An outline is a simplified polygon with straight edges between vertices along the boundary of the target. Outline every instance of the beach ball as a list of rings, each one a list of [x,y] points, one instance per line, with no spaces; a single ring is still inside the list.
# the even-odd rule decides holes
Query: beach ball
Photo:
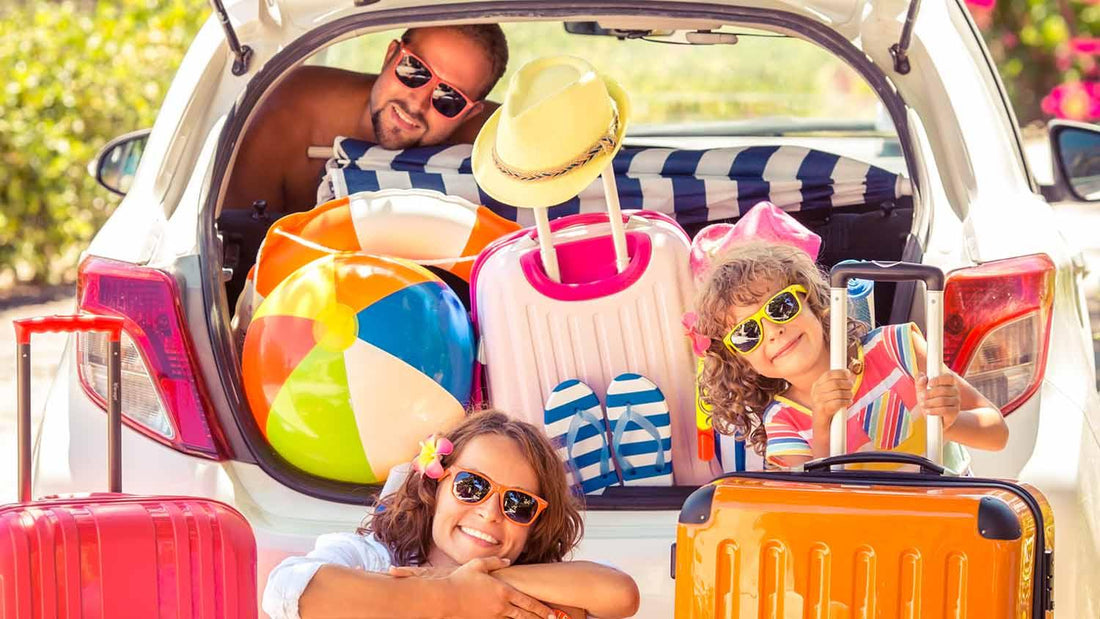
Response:
[[[259,306],[247,331],[242,355],[245,392],[256,421],[270,445],[287,461],[303,471],[330,479],[358,483],[383,482],[392,466],[412,460],[426,436],[447,431],[461,420],[470,395],[474,357],[474,334],[462,302],[439,278],[417,264],[399,259],[352,253],[336,253],[303,265],[275,287]]]

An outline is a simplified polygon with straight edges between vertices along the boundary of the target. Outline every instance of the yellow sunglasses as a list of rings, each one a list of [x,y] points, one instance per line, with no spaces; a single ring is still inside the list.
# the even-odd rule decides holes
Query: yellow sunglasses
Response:
[[[796,284],[787,287],[780,291],[772,297],[757,311],[734,326],[722,340],[724,345],[731,353],[747,355],[754,351],[760,344],[763,338],[763,326],[760,319],[765,318],[774,324],[781,325],[789,322],[798,316],[802,308],[802,303],[797,293],[807,294],[807,290],[804,286]]]

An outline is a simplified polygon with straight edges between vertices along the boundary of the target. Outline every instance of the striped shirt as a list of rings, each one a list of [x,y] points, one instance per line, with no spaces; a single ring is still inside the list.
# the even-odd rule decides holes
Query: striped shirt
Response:
[[[864,371],[856,375],[853,402],[847,412],[847,452],[862,450],[899,451],[924,455],[925,427],[923,415],[916,415],[916,378],[919,374],[913,344],[915,335],[920,335],[913,323],[890,325],[874,329],[862,338],[858,352]],[[767,437],[766,458],[769,463],[779,465],[777,458],[794,456],[811,458],[812,414],[810,409],[778,394],[764,411],[764,420]]]

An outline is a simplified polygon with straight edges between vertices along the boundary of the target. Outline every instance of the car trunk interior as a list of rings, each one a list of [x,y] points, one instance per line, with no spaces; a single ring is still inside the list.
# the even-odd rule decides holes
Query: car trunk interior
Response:
[[[905,196],[896,200],[839,209],[812,210],[792,213],[801,223],[821,237],[822,243],[818,263],[825,269],[847,259],[890,261],[901,260],[909,239],[913,216],[912,197]],[[226,243],[227,261],[235,258],[242,272],[247,272],[255,260],[255,253],[271,221],[242,210],[227,212],[217,221]],[[628,486],[609,488],[603,496],[587,497],[588,509],[677,509],[690,492],[692,487],[650,488]],[[293,473],[286,478],[296,485],[309,484],[315,491],[326,487],[332,491],[329,497],[344,497],[356,501],[369,500],[381,487],[356,485],[349,493],[339,491],[346,485],[296,471],[280,459],[275,459]],[[890,317],[890,322],[906,321],[908,316],[892,316],[894,308],[895,284],[880,282],[875,285],[875,317]],[[433,269],[464,301],[468,301],[469,287],[466,282],[441,269]],[[706,225],[717,222],[684,225],[686,233],[693,236]],[[234,289],[235,279],[226,284],[229,298],[235,300],[241,289]],[[271,449],[266,445],[253,445],[259,449]],[[908,302],[899,305],[908,308]]]
[[[890,261],[901,260],[907,249],[915,246],[911,234],[914,218],[913,198],[907,194],[872,203],[788,211],[802,224],[821,237],[822,243],[818,263],[826,269],[846,259]],[[238,300],[265,234],[277,217],[254,205],[252,209],[222,210],[214,225],[222,240],[223,266],[232,270],[232,278],[225,282],[225,294],[230,313],[235,313]],[[264,469],[288,486],[318,497],[348,503],[370,501],[380,488],[323,479],[295,469],[266,444],[254,422],[250,419],[240,424],[254,452],[266,452]],[[589,509],[678,509],[689,491],[688,487],[658,488],[622,487],[611,489],[604,497],[590,497]],[[897,307],[909,308],[907,303],[895,303],[895,285],[881,282],[875,286],[875,313],[880,323],[904,321],[909,317],[898,313]],[[690,239],[707,225],[721,222],[736,223],[737,217],[694,222],[680,222]],[[468,285],[443,271],[434,270],[465,302],[468,298]],[[233,399],[241,402],[237,415],[250,418],[247,401],[242,393]],[[237,367],[237,387],[243,383]],[[241,351],[241,341],[234,341],[237,351]]]

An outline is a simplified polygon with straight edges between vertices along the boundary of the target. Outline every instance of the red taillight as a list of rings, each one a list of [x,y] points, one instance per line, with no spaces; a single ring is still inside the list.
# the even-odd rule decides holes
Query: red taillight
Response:
[[[84,260],[79,269],[77,295],[79,307],[85,312],[122,317],[125,321],[122,343],[122,413],[128,425],[155,439],[183,452],[214,459],[222,458],[207,415],[208,408],[194,371],[194,354],[185,324],[176,282],[170,275],[155,269],[99,258],[91,257]],[[87,395],[105,407],[107,338],[101,334],[90,333],[79,335],[77,350],[80,381]]]
[[[977,267],[961,269],[950,273],[946,283],[944,309],[944,360],[947,365],[976,388],[1008,415],[1038,390],[1043,376],[1049,342],[1054,290],[1055,264],[1046,254],[1038,254],[987,263]]]

